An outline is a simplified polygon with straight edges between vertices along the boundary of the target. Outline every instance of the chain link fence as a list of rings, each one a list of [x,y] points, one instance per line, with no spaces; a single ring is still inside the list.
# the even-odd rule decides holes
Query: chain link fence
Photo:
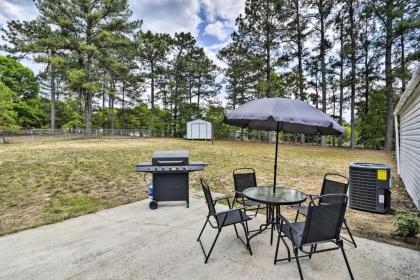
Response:
[[[139,138],[162,137],[167,137],[166,133],[145,129],[69,129],[32,129],[29,130],[5,131],[7,130],[0,131],[0,144],[7,144],[28,143],[52,141],[65,141],[85,139],[121,138]]]
[[[169,131],[160,131],[148,129],[59,129],[31,129],[29,130],[15,130],[17,131],[0,130],[0,144],[15,144],[22,143],[26,144],[38,142],[59,141],[65,141],[87,139],[95,139],[152,138],[184,138],[182,137],[176,137]],[[232,131],[225,133],[214,133],[213,140],[243,141],[248,142],[275,143],[275,132],[255,131]],[[300,143],[301,139],[299,135],[279,133],[279,141],[282,143]],[[305,135],[305,144],[316,145],[320,144],[321,137],[314,135]],[[332,146],[336,146],[338,142],[338,137],[327,136],[327,145]]]

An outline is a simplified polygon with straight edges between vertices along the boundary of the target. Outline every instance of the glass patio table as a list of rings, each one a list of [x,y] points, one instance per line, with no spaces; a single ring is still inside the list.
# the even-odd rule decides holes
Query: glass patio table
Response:
[[[276,187],[276,191],[277,192],[273,193],[273,186],[258,186],[245,189],[242,193],[244,196],[250,200],[258,202],[267,206],[266,223],[261,225],[257,231],[248,238],[251,239],[257,235],[260,234],[267,229],[271,227],[271,234],[270,243],[272,246],[273,238],[273,233],[275,226],[279,219],[280,209],[280,205],[292,205],[299,204],[303,202],[307,199],[307,195],[299,191],[292,188],[284,187]]]

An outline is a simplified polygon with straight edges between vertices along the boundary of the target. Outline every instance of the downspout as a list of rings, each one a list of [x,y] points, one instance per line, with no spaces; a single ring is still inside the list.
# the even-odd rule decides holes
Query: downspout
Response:
[[[400,153],[399,138],[398,120],[398,117],[395,113],[394,117],[395,129],[396,147],[395,147],[397,163],[397,174],[400,175],[400,156],[399,151]]]

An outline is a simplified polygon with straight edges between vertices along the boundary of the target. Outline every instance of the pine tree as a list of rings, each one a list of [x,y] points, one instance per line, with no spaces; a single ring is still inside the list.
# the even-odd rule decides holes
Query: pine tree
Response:
[[[188,72],[188,62],[189,56],[194,50],[196,42],[195,38],[189,33],[180,32],[182,33],[177,33],[176,32],[171,44],[171,51],[173,58],[171,62],[170,71],[172,76],[173,82],[171,90],[171,95],[169,100],[173,118],[172,131],[173,135],[178,135],[178,126],[183,124],[182,123],[179,118],[182,113],[182,111],[188,90],[187,78],[186,76]]]
[[[356,50],[356,35],[355,16],[355,12],[356,6],[355,0],[344,0],[347,7],[348,12],[349,30],[348,28],[350,43],[350,59],[351,65],[350,94],[350,104],[351,124],[350,148],[356,148],[356,142],[355,109],[356,87]]]
[[[309,54],[304,46],[308,32],[308,28],[309,18],[303,9],[305,8],[303,0],[287,0],[281,7],[280,11],[283,19],[292,19],[286,22],[285,30],[283,31],[284,35],[282,40],[288,42],[285,49],[287,54],[287,59],[290,64],[295,64],[297,59],[297,64],[292,70],[296,75],[296,79],[298,91],[296,98],[303,100],[307,99],[305,91],[305,80],[303,66],[305,57]],[[301,143],[305,144],[305,138],[304,134],[301,134]]]
[[[216,78],[218,73],[218,70],[216,66],[205,54],[203,48],[199,48],[193,52],[190,58],[192,62],[191,72],[190,72],[194,80],[194,94],[197,98],[197,107],[198,113],[200,116],[200,103],[203,99],[209,101],[219,93],[220,87],[216,82]]]
[[[155,34],[149,31],[147,32],[139,32],[136,37],[136,44],[138,48],[138,53],[137,55],[142,66],[146,72],[146,75],[150,81],[150,106],[153,110],[155,107],[155,101],[156,97],[155,90],[155,83],[157,75],[158,69],[162,66],[166,59],[169,48],[170,39],[169,35],[165,34]]]
[[[279,55],[279,51],[281,30],[281,20],[279,10],[282,4],[278,1],[268,0],[247,0],[246,3],[244,16],[240,15],[236,21],[239,29],[238,33],[243,37],[242,42],[246,45],[246,49],[253,54],[256,59],[262,60],[263,64],[261,62],[261,72],[264,72],[265,80],[263,85],[263,89],[266,97],[272,97],[272,83],[271,79],[274,65],[276,62]],[[256,62],[255,65],[260,63]]]
[[[103,0],[95,0],[75,1],[65,0],[61,1],[45,0],[36,0],[35,2],[40,14],[37,19],[26,24],[30,31],[41,37],[46,33],[49,34],[48,29],[54,29],[55,40],[60,43],[58,49],[67,54],[60,57],[66,60],[68,85],[82,97],[84,102],[85,128],[90,129],[92,125],[92,107],[93,97],[100,89],[97,82],[100,78],[94,73],[97,69],[101,54],[108,48],[118,49],[121,45],[119,43],[118,36],[132,32],[138,27],[140,23],[136,21],[130,22],[129,18],[131,15],[127,0],[115,0],[111,1]],[[43,29],[39,29],[38,26],[43,26]]]

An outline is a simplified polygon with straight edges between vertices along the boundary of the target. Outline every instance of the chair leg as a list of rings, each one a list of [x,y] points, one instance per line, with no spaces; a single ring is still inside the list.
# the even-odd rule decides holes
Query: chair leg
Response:
[[[229,198],[226,198],[229,209],[233,209],[233,205],[231,205]]]
[[[242,227],[243,227],[245,236],[247,243],[247,245],[246,246],[249,251],[249,252],[252,257],[252,252],[250,244],[249,235],[247,223],[246,221],[244,225],[244,223],[241,223]]]
[[[283,243],[284,243],[285,246],[287,250],[288,256],[288,261],[291,262],[291,255],[289,247],[286,242],[283,238],[281,238]]]
[[[210,256],[215,245],[221,231],[221,229],[218,229],[218,232],[215,238],[209,251],[207,255],[206,257],[205,255],[205,262],[206,264]]]
[[[274,244],[273,243],[273,239],[274,227],[273,221],[274,217],[274,210],[273,206],[270,210],[271,214],[270,213],[271,232],[270,241],[270,245]]]
[[[338,242],[340,243],[338,244],[342,252],[347,268],[349,273],[352,280],[354,279],[349,263],[344,250],[343,246],[343,242],[342,240]]]
[[[277,242],[276,247],[274,262],[274,265],[276,265],[278,254],[279,247],[280,243],[280,235],[279,233]]]
[[[295,257],[299,272],[300,278],[301,280],[305,279],[303,277],[303,275],[300,264],[299,259],[298,253],[298,249],[296,248],[293,249]]]
[[[258,205],[256,211],[254,218],[255,217],[259,214],[258,213],[260,208],[260,205]]]
[[[295,221],[296,223],[300,212],[298,209],[295,217]]]
[[[206,226],[209,221],[209,217],[208,216],[203,226],[197,239],[197,241],[199,241],[204,230]]]
[[[310,254],[309,255],[309,259],[311,259],[312,255],[312,254],[314,251],[314,245],[311,245]]]
[[[350,229],[347,224],[346,219],[344,219],[344,224],[349,235],[351,240],[351,242],[356,249],[357,247],[357,245],[350,230]]]
[[[232,225],[234,226],[234,228],[237,238],[240,238],[238,234],[237,227],[236,229],[236,224]]]

